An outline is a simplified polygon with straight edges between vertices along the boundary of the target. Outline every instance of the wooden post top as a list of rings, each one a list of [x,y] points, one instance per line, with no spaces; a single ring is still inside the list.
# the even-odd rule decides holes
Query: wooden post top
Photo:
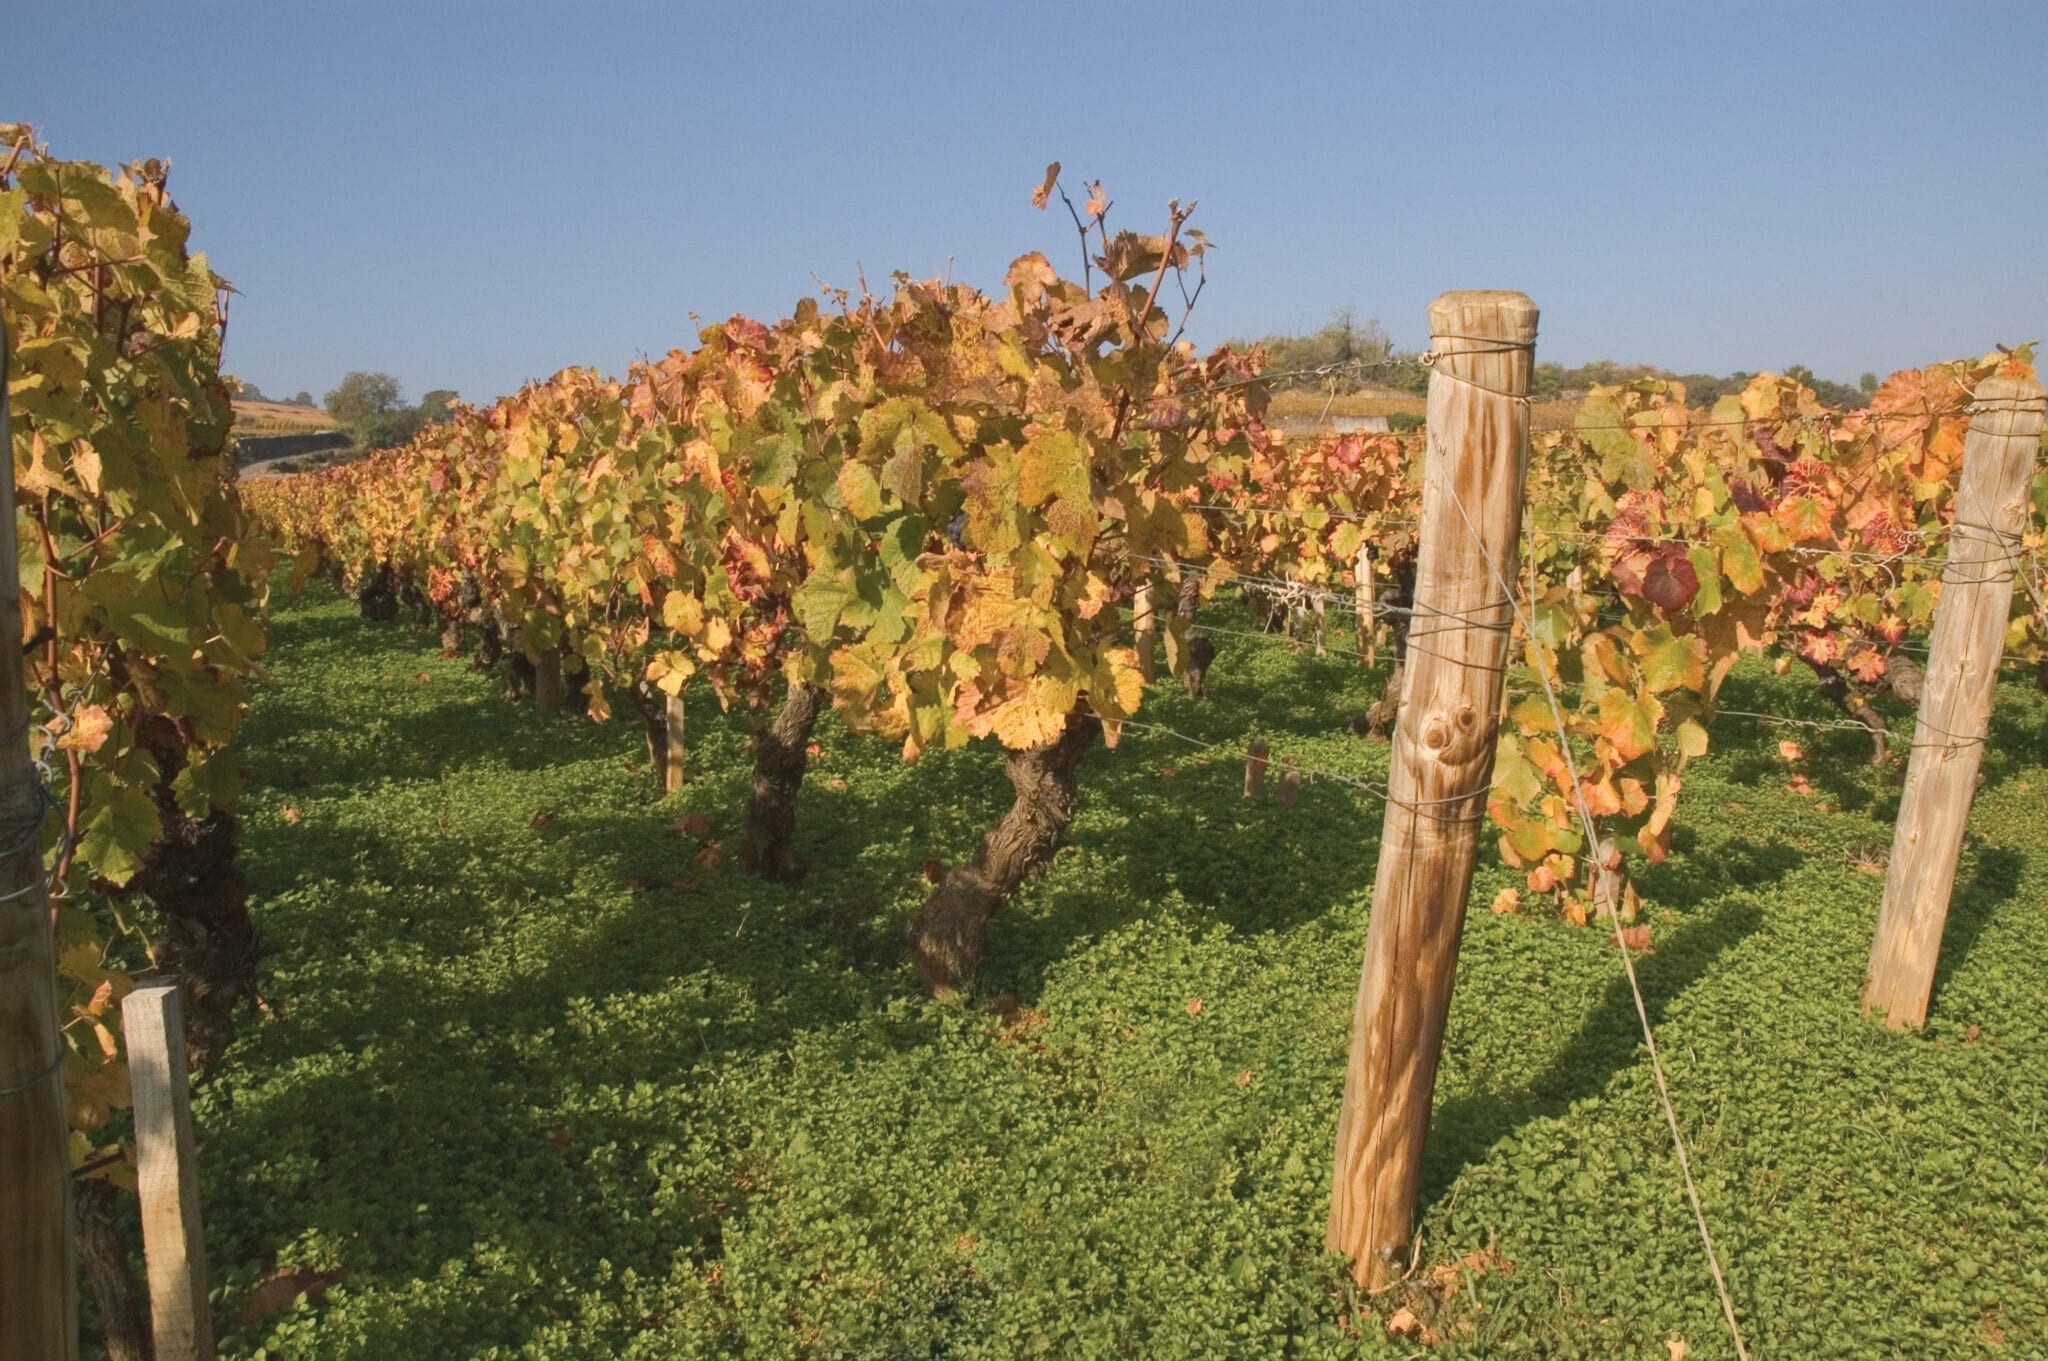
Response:
[[[1973,393],[1974,401],[1981,403],[1991,402],[2008,403],[2021,408],[2048,403],[2048,394],[2036,378],[1995,374],[1981,381]]]
[[[1433,336],[1484,336],[1518,344],[1534,344],[1540,311],[1526,294],[1513,290],[1457,290],[1443,293],[1428,306],[1428,319]]]

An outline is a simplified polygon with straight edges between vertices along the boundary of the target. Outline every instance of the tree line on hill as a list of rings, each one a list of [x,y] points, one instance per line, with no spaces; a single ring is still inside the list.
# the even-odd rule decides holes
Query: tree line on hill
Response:
[[[1382,324],[1375,319],[1360,320],[1354,308],[1340,308],[1324,326],[1311,333],[1267,335],[1255,341],[1267,351],[1269,372],[1306,375],[1275,384],[1324,391],[1332,381],[1341,394],[1372,385],[1421,396],[1427,389],[1428,373],[1418,362],[1420,352],[1398,350]],[[1742,370],[1725,376],[1675,371],[1648,364],[1626,365],[1606,360],[1570,367],[1551,362],[1538,362],[1531,377],[1530,396],[1540,401],[1573,398],[1595,385],[1612,385],[1645,378],[1683,381],[1691,404],[1709,407],[1722,396],[1741,392],[1755,375]],[[1856,386],[1817,377],[1807,366],[1794,364],[1783,372],[1813,390],[1822,402],[1843,409],[1863,408],[1878,385],[1878,374],[1863,372]],[[1351,363],[1359,370],[1326,376],[1313,372]],[[1386,364],[1384,372],[1371,372],[1369,365]]]
[[[460,398],[454,390],[435,388],[415,403],[407,401],[400,380],[385,372],[352,371],[318,404],[348,433],[356,447],[367,450],[396,447],[409,441],[418,431],[428,425],[445,421]],[[255,384],[243,381],[238,395],[248,401],[270,401]],[[314,408],[316,404],[310,393],[302,390],[294,398],[281,404]]]

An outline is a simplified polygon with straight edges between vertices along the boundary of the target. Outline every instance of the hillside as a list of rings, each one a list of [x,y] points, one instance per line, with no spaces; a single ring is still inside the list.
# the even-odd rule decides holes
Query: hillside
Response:
[[[322,409],[268,401],[238,400],[233,403],[235,418],[233,432],[239,436],[307,433],[339,429],[337,422]]]

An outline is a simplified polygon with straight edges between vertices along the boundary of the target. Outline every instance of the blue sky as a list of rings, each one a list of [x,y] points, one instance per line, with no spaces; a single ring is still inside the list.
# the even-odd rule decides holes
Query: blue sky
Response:
[[[1318,324],[1346,304],[1417,345],[1427,300],[1449,287],[1520,287],[1544,309],[1539,356],[1568,363],[1608,358],[1719,372],[1803,363],[1842,380],[2048,334],[2048,4],[1475,4],[1298,7],[1280,4],[624,5],[585,3],[214,3],[100,5],[89,23],[48,8],[13,21],[0,118],[33,121],[57,154],[108,161],[165,155],[198,244],[237,287],[227,366],[271,393],[322,392],[350,368],[393,371],[413,394],[444,385],[482,401],[574,362],[617,371],[636,355],[690,342],[699,315],[782,315],[814,285],[903,270],[995,285],[1010,258],[1034,248],[1073,268],[1071,227],[1028,206],[1046,160],[1107,183],[1120,224],[1154,231],[1169,197],[1194,198],[1217,251],[1192,332],[1200,342]]]

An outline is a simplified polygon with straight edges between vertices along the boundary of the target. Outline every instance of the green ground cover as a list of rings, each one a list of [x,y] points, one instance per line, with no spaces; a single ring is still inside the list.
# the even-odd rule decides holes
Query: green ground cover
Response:
[[[312,1358],[1013,1357],[1344,1357],[1425,1353],[1384,1325],[1403,1306],[1442,1340],[1428,1355],[1657,1357],[1730,1355],[1616,952],[1596,931],[1485,908],[1517,875],[1483,854],[1437,1096],[1420,1255],[1431,1289],[1365,1303],[1321,1247],[1328,1169],[1381,814],[1369,794],[1323,780],[1292,810],[1239,797],[1240,768],[1151,733],[1089,758],[1072,845],[998,924],[980,994],[948,1005],[918,995],[898,944],[928,856],[957,864],[1008,796],[992,750],[933,753],[916,766],[826,720],[803,796],[799,842],[811,873],[791,889],[691,863],[698,841],[665,829],[697,811],[736,854],[748,772],[740,733],[701,695],[690,704],[692,784],[657,795],[634,727],[535,719],[422,635],[362,621],[319,585],[277,611],[271,682],[248,723],[245,858],[279,1016],[246,1031],[197,1096],[208,1234],[226,1355]],[[2000,700],[1927,1033],[1899,1038],[1854,1015],[1898,791],[1854,733],[1802,733],[1814,794],[1792,792],[1773,731],[1728,718],[1687,781],[1672,860],[1638,875],[1656,945],[1640,972],[1737,1306],[1758,1358],[2048,1356],[2048,703],[2014,677]],[[1380,678],[1268,642],[1223,637],[1208,703],[1158,693],[1144,717],[1220,741],[1258,734],[1307,763],[1376,777],[1387,755],[1343,730]],[[232,1327],[257,1277],[280,1266],[344,1270],[324,1301]],[[1727,707],[1828,717],[1810,685],[1744,667],[1729,684]]]

